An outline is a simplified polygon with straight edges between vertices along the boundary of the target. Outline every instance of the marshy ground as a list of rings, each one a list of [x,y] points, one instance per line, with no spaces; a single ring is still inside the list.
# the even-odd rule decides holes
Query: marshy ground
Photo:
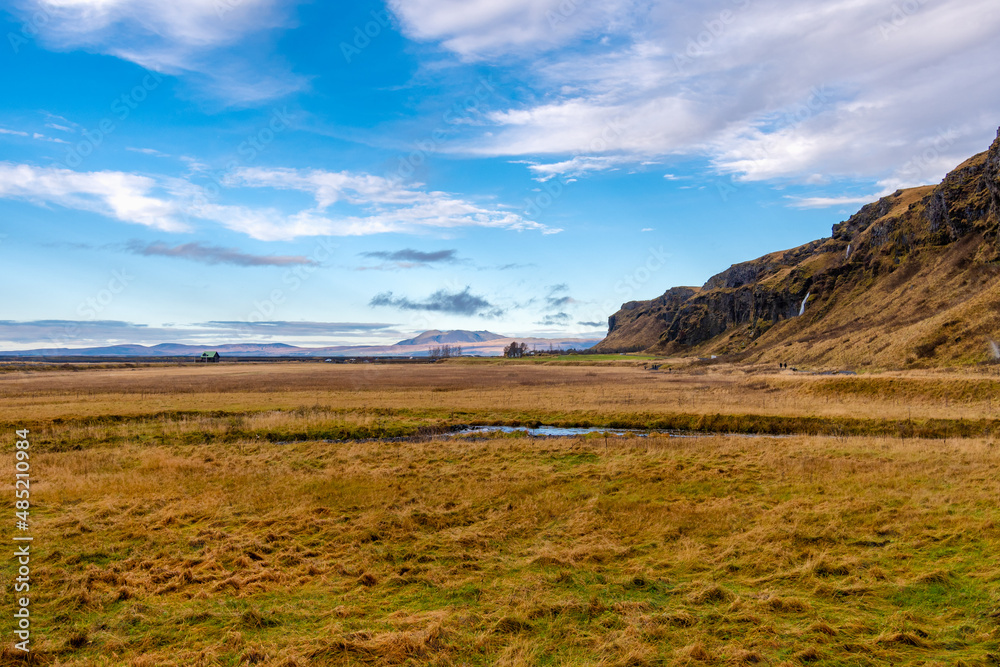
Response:
[[[32,575],[37,663],[71,665],[336,665],[367,664],[508,665],[711,665],[979,665],[1000,664],[1000,419],[1000,377],[989,372],[813,376],[724,368],[648,371],[630,364],[562,365],[482,363],[419,366],[288,364],[13,370],[0,375],[0,420],[12,443],[16,427],[32,429],[32,531],[37,557]],[[441,436],[452,426],[471,423],[681,426],[757,433],[757,438],[740,435],[557,438]],[[1,607],[13,610],[12,591],[6,585]],[[4,560],[6,581],[12,580],[13,560]]]

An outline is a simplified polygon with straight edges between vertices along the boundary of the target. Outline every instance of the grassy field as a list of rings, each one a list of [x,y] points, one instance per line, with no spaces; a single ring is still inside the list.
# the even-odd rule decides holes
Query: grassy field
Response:
[[[934,373],[839,377],[753,372],[732,368],[652,373],[639,367],[447,363],[417,367],[260,364],[244,366],[71,369],[0,374],[0,421],[12,444],[15,427],[32,429],[33,609],[37,664],[82,665],[682,665],[1000,665],[1000,454],[995,413],[1000,377],[987,374]],[[518,434],[471,438],[443,436],[454,425],[477,423],[625,423],[645,427],[683,419],[706,427],[725,422],[738,431],[788,430],[786,437],[729,435],[537,439]],[[5,582],[13,578],[13,559],[4,560]],[[14,610],[9,584],[0,604]],[[1,662],[17,664],[8,643]]]

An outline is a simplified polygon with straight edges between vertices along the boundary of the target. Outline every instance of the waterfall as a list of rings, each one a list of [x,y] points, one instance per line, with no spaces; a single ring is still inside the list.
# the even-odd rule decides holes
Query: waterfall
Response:
[[[1000,360],[1000,346],[995,340],[990,340],[990,344],[992,353],[995,360]]]
[[[810,292],[807,292],[807,293],[801,304],[799,314],[801,317],[804,313],[806,305],[807,300],[808,301],[810,294]]]
[[[851,244],[849,244],[846,250],[845,259],[849,259],[851,252]]]

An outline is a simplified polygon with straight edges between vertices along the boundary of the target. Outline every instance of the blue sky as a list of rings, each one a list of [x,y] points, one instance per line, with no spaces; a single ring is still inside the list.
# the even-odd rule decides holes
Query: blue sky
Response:
[[[961,161],[988,146],[1000,121],[1000,17],[990,0],[813,1],[722,0],[694,3],[665,0],[405,0],[341,3],[260,0],[25,0],[0,7],[0,54],[0,255],[4,262],[0,349],[125,343],[261,341],[313,345],[393,342],[429,328],[487,329],[509,335],[602,337],[607,317],[627,300],[652,298],[674,285],[697,285],[736,262],[823,237],[864,203],[901,187],[935,182]]]

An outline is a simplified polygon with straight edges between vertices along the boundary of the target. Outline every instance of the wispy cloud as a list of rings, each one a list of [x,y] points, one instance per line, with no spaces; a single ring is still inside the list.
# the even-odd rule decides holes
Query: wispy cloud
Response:
[[[281,342],[298,341],[308,344],[350,344],[353,339],[364,339],[374,336],[400,336],[400,332],[388,323],[263,321],[259,322],[227,321],[214,321],[177,325],[152,326],[117,320],[53,320],[24,321],[0,320],[0,344],[22,349],[33,348],[67,348],[132,344],[149,345],[168,343],[192,344],[249,343],[277,339]]]
[[[593,173],[618,169],[622,165],[635,161],[631,156],[577,156],[568,160],[552,163],[542,163],[519,161],[528,164],[528,168],[535,176],[536,180],[544,182],[556,177],[573,178],[587,175]]]
[[[487,156],[528,156],[531,172],[541,180],[564,174],[589,175],[623,165],[692,158],[708,160],[717,172],[745,180],[817,181],[817,177],[888,182],[902,186],[935,181],[992,137],[997,124],[995,114],[983,111],[1000,107],[1000,88],[979,83],[1000,78],[1000,16],[991,0],[945,0],[913,3],[905,11],[879,0],[808,0],[790,5],[776,0],[685,2],[678,0],[625,0],[609,3],[530,1],[397,0],[390,4],[412,38],[438,42],[464,60],[503,58],[537,93],[525,102],[498,106],[484,115],[489,122],[449,147],[453,152]],[[931,146],[944,131],[955,138],[920,170],[903,170],[900,165]],[[542,163],[540,154],[562,158]],[[601,34],[600,45],[584,38]]]
[[[37,132],[30,132],[18,130],[13,130],[5,128],[0,128],[0,135],[6,135],[22,137],[40,141],[63,144],[69,143],[63,139],[55,137],[50,137],[44,134]]]
[[[157,157],[171,157],[167,154],[162,152],[155,149],[150,148],[146,148],[126,147],[126,151],[134,152]]]
[[[558,312],[547,315],[540,321],[536,322],[536,324],[544,326],[558,326],[565,325],[571,318],[566,312]]]
[[[363,173],[310,170],[249,168],[236,171],[227,182],[236,186],[300,191],[313,195],[317,207],[302,211],[279,224],[267,217],[235,215],[222,222],[229,228],[262,239],[275,239],[314,235],[333,235],[348,236],[395,232],[412,232],[428,228],[491,227],[522,231],[530,229],[552,234],[560,231],[527,219],[516,213],[487,207],[438,191],[423,191],[395,180]],[[335,217],[328,214],[328,210],[337,202],[365,209],[368,215],[346,215]]]
[[[109,320],[89,320],[79,321],[54,319],[50,320],[16,321],[8,320],[0,320],[0,343],[23,345],[30,344],[46,347],[64,347],[94,344],[112,344],[154,339],[161,335],[167,335],[164,330],[123,321]]]
[[[398,333],[392,324],[380,323],[268,321],[254,322],[230,321],[208,321],[195,326],[229,333],[236,332],[243,334],[249,333],[266,338],[307,336],[308,337],[366,335],[373,333]]]
[[[879,195],[872,195],[856,197],[844,196],[846,197],[785,197],[790,201],[790,205],[796,208],[808,209],[819,208],[826,208],[869,203],[879,198]]]
[[[77,172],[66,169],[0,162],[0,198],[25,199],[42,205],[53,204],[73,209],[94,212],[120,221],[143,225],[170,232],[186,231],[189,227],[178,219],[176,206],[151,194],[157,186],[156,181],[149,177],[112,171],[90,172]]]
[[[82,48],[128,60],[148,69],[172,75],[187,75],[204,92],[232,103],[252,104],[296,91],[305,86],[305,79],[254,53],[261,46],[256,42],[248,49],[238,48],[248,36],[292,24],[288,4],[273,0],[174,0],[170,2],[149,2],[145,0],[27,0],[20,5],[24,18],[33,20],[44,43],[51,48],[66,50]]]
[[[516,270],[526,268],[532,268],[538,265],[531,263],[508,263],[506,264],[500,265],[493,267],[486,267],[491,269],[501,271]]]
[[[24,199],[42,205],[56,204],[67,208],[97,213],[117,220],[172,232],[190,231],[195,221],[214,223],[259,240],[271,241],[313,236],[359,236],[395,232],[411,233],[433,229],[445,230],[466,227],[482,227],[548,233],[559,232],[508,210],[476,204],[442,192],[421,190],[418,185],[405,185],[396,181],[363,173],[285,170],[243,169],[225,181],[232,191],[241,188],[269,188],[307,192],[317,200],[314,207],[290,213],[270,207],[265,208],[215,203],[197,183],[179,178],[148,176],[115,171],[79,172],[66,169],[0,162],[0,198]],[[342,213],[327,210],[342,201],[352,209]]]
[[[375,307],[392,307],[404,310],[414,310],[447,313],[470,316],[479,314],[490,317],[497,317],[503,314],[503,310],[495,306],[482,296],[471,294],[469,286],[459,292],[450,292],[446,290],[438,290],[423,301],[416,301],[406,297],[397,297],[391,292],[383,292],[372,298],[369,305]]]
[[[45,126],[50,128],[69,133],[74,133],[80,129],[79,125],[66,117],[43,110],[41,113],[44,115],[46,122]]]
[[[601,32],[624,19],[628,14],[623,11],[631,2],[620,0],[607,0],[597,3],[588,3],[574,0],[458,0],[390,0],[389,5],[401,20],[405,32],[415,39],[441,41],[445,47],[469,59],[484,59],[495,55],[516,53],[524,57],[543,51],[585,34]]]
[[[362,256],[385,259],[394,261],[426,263],[434,263],[438,262],[453,263],[457,260],[456,254],[458,250],[450,249],[427,252],[410,249],[405,249],[397,251],[375,251],[362,253]]]
[[[458,260],[455,249],[427,252],[410,249],[405,249],[397,251],[375,251],[362,253],[360,256],[385,260],[384,262],[375,266],[366,266],[358,267],[358,270],[389,270],[423,268],[437,264],[455,264]]]
[[[147,256],[161,256],[184,259],[207,264],[226,264],[251,267],[268,266],[313,265],[317,262],[303,256],[256,255],[240,251],[234,248],[226,248],[193,242],[171,247],[163,242],[144,243],[137,241],[131,241],[126,246],[131,253]]]
[[[564,283],[549,286],[548,292],[545,298],[545,303],[549,309],[561,309],[568,305],[576,303],[575,299],[568,295],[569,287]],[[559,314],[565,315],[564,312]]]

